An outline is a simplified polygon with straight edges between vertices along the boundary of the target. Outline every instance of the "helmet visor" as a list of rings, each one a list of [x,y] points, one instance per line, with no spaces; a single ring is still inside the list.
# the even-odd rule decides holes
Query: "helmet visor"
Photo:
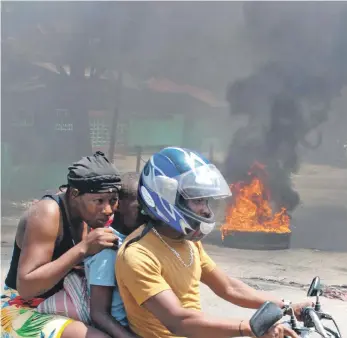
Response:
[[[178,192],[185,199],[189,199],[210,198],[219,199],[231,196],[231,192],[229,186],[220,172],[213,164],[209,164],[200,166],[182,174],[172,178],[162,175],[155,176],[150,178],[148,177],[144,177],[144,181],[149,188],[157,193],[159,197],[164,199],[169,203],[173,205],[175,204]]]
[[[225,198],[231,196],[231,192],[229,186],[220,172],[213,164],[206,164],[193,169],[180,175],[174,178],[178,181],[178,190],[181,195],[186,199],[212,198],[217,199]]]

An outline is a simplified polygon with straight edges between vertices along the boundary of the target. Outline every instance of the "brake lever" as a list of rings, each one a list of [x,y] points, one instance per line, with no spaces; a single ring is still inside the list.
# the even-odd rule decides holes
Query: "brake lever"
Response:
[[[333,317],[330,315],[321,311],[318,311],[314,310],[317,315],[318,315],[319,319],[322,319],[333,320]]]
[[[341,338],[337,332],[335,332],[331,329],[325,326],[323,326],[326,331],[328,332],[336,338]]]

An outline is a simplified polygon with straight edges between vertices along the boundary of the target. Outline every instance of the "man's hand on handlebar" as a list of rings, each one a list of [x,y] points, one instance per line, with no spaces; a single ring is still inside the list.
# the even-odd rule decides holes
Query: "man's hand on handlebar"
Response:
[[[264,336],[260,337],[263,338],[282,338],[286,337],[299,338],[299,337],[295,331],[288,327],[279,323],[273,325]]]
[[[302,321],[301,314],[302,314],[302,310],[306,307],[314,307],[314,303],[310,300],[306,300],[306,301],[294,304],[291,305],[294,311],[295,317],[296,315],[297,320]]]

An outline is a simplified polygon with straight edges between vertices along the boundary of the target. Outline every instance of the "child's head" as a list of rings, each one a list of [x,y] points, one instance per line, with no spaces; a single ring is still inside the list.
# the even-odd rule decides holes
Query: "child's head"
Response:
[[[113,227],[120,230],[126,234],[130,233],[145,222],[145,217],[141,214],[141,210],[137,198],[137,193],[139,178],[139,174],[134,172],[130,172],[123,174],[121,178],[122,182],[121,187],[119,194],[119,200],[118,209],[115,216]]]

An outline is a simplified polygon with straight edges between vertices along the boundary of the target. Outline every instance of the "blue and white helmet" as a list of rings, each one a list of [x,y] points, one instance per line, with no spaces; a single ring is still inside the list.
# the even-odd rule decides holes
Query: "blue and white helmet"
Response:
[[[208,218],[195,213],[187,207],[185,201],[192,199],[197,199],[208,198],[219,199],[231,196],[230,188],[219,170],[203,156],[194,151],[187,149],[175,147],[168,147],[154,154],[148,161],[144,167],[141,174],[139,183],[138,198],[142,208],[152,219],[163,222],[181,234],[185,238],[189,240],[196,241],[200,240],[214,229],[215,225],[215,217],[212,209]]]

